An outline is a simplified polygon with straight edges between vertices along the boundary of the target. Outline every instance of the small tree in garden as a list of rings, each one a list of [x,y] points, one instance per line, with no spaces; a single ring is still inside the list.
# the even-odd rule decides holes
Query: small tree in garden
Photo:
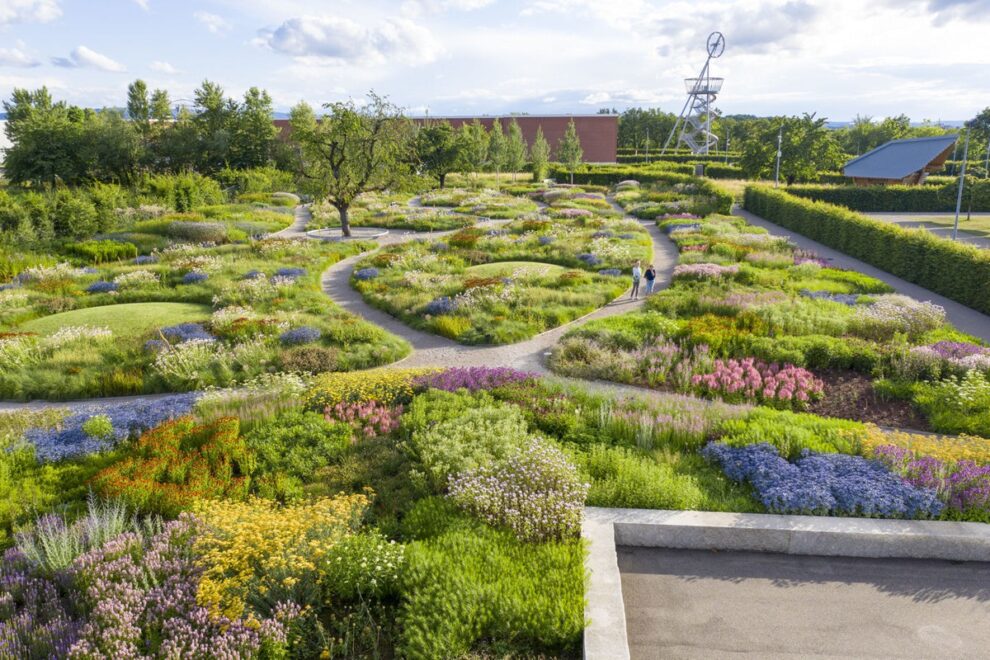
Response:
[[[371,91],[368,104],[359,107],[352,101],[324,104],[329,112],[318,123],[309,105],[302,103],[292,110],[292,137],[300,146],[302,187],[317,199],[325,199],[339,211],[342,235],[351,236],[348,213],[355,198],[362,193],[386,190],[404,175],[412,135],[409,124],[399,108]]]
[[[550,147],[543,134],[542,127],[538,127],[534,142],[530,150],[530,159],[532,164],[534,181],[541,181],[546,175],[550,157]]]
[[[499,185],[499,179],[501,170],[506,166],[508,143],[502,128],[500,121],[496,119],[489,134],[488,155],[489,166],[493,169],[496,175],[496,189]]]
[[[428,123],[417,131],[415,143],[416,156],[421,167],[424,172],[437,178],[441,189],[444,189],[446,176],[451,172],[456,171],[459,162],[461,146],[457,135],[448,121]]]
[[[506,157],[505,168],[512,172],[513,181],[517,174],[525,165],[526,159],[527,145],[518,122],[513,118],[509,125],[506,149]]]
[[[797,181],[814,181],[821,171],[835,171],[844,160],[838,143],[832,131],[828,129],[826,120],[807,113],[800,117],[778,117],[763,121],[752,129],[750,135],[743,141],[741,158],[739,163],[748,178],[773,178],[776,161],[777,141],[782,128],[781,159],[781,177],[789,185]]]
[[[574,172],[581,163],[583,158],[583,152],[573,119],[571,119],[566,130],[564,135],[559,142],[557,153],[557,158],[568,170],[570,174],[570,183],[574,184]]]
[[[459,152],[460,161],[459,166],[460,171],[466,175],[483,171],[488,163],[488,154],[489,136],[483,125],[476,118],[473,122],[462,125],[458,134]]]

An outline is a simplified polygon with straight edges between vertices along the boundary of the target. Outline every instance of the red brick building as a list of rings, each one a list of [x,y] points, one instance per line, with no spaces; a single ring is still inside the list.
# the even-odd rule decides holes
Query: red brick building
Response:
[[[613,163],[617,162],[618,115],[518,115],[507,117],[435,116],[412,118],[417,123],[428,121],[447,121],[456,129],[466,123],[470,123],[477,119],[489,130],[496,120],[501,122],[503,131],[507,131],[511,119],[515,118],[528,145],[532,145],[538,128],[542,127],[544,136],[554,154],[560,140],[563,136],[570,120],[574,120],[583,151],[583,161],[593,163]]]
[[[613,163],[617,162],[618,115],[597,115],[520,115],[514,116],[528,145],[532,145],[538,128],[542,127],[545,138],[554,153],[567,128],[570,119],[574,120],[583,151],[583,161],[591,163]],[[427,121],[447,121],[456,129],[477,119],[489,130],[496,119],[501,122],[503,131],[507,131],[512,117],[472,117],[468,116],[434,117],[413,117],[414,122],[421,124]],[[286,137],[290,129],[288,119],[275,119],[274,124],[282,131],[282,136]]]

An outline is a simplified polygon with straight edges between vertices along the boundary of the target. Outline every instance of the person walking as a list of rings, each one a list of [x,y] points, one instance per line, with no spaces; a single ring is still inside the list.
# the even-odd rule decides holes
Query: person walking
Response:
[[[632,289],[630,299],[634,299],[638,298],[640,282],[642,275],[642,273],[639,260],[633,265],[632,272]]]
[[[656,278],[656,271],[653,264],[649,264],[644,274],[644,277],[646,281],[644,298],[652,294]]]

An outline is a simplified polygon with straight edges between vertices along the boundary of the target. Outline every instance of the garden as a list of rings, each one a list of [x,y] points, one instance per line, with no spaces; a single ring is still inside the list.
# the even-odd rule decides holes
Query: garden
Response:
[[[634,261],[648,262],[652,254],[650,237],[638,222],[622,219],[610,206],[602,193],[578,188],[533,190],[522,200],[536,208],[534,199],[544,205],[539,213],[531,211],[501,223],[470,226],[444,236],[388,246],[362,259],[353,270],[352,284],[368,302],[413,326],[467,344],[503,344],[521,341],[589,313],[609,303],[628,287],[627,277]],[[423,195],[424,203],[462,203],[460,190]]]

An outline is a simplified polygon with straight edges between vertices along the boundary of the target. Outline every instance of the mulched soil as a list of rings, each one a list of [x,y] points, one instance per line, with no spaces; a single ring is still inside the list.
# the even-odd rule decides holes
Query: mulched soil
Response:
[[[823,416],[836,417],[871,423],[881,426],[928,431],[930,427],[924,417],[908,401],[880,398],[873,389],[871,379],[858,373],[846,371],[816,371],[816,375],[825,382],[825,395],[823,399],[812,404],[807,411]]]

